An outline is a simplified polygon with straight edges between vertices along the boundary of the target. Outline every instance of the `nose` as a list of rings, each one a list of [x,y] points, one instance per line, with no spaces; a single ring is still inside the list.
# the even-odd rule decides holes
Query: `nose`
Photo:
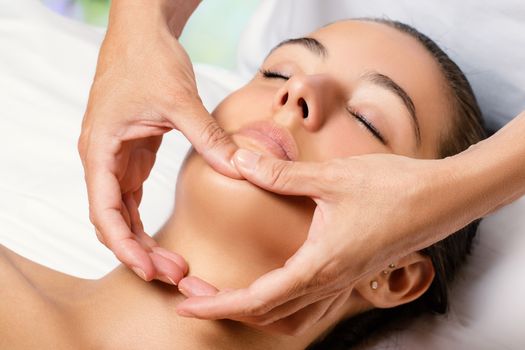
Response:
[[[296,123],[301,123],[304,127],[310,131],[315,131],[322,127],[332,110],[336,104],[334,103],[337,98],[336,84],[331,78],[323,74],[318,74],[314,75],[293,75],[277,92],[273,103],[273,107],[278,118],[283,118],[288,119],[283,122]]]

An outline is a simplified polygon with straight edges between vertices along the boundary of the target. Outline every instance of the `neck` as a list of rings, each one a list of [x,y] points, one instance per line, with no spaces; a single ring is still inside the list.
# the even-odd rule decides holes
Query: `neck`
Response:
[[[70,323],[81,344],[87,344],[86,348],[107,349],[125,348],[132,349],[154,348],[158,349],[189,348],[240,349],[297,348],[295,339],[272,336],[236,322],[223,320],[219,321],[205,321],[179,317],[174,311],[177,304],[185,298],[174,287],[160,282],[145,283],[123,266],[120,266],[100,280],[85,282],[82,294],[67,305]]]
[[[189,264],[189,274],[197,276],[220,288],[244,288],[264,273],[279,267],[298,249],[305,239],[313,209],[311,201],[303,198],[283,198],[255,188],[246,182],[223,177],[206,166],[200,157],[187,158],[183,171],[179,175],[175,207],[173,215],[155,237],[161,246],[182,255]],[[119,267],[99,281],[88,282],[82,294],[70,309],[78,316],[73,324],[81,325],[80,332],[94,348],[123,348],[125,344],[133,348],[160,348],[165,348],[262,349],[303,349],[339,319],[358,310],[359,297],[352,293],[345,307],[331,319],[319,323],[301,336],[278,335],[258,330],[241,323],[227,320],[207,321],[179,317],[174,310],[176,305],[184,298],[175,287],[157,282],[145,283],[124,267]],[[103,345],[96,342],[104,338]]]

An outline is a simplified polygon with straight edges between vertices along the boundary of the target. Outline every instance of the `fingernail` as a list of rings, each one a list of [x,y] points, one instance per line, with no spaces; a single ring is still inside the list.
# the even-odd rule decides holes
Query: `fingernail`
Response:
[[[175,286],[177,285],[172,278],[171,278],[167,276],[162,276],[158,278],[160,281],[170,284],[171,284]]]
[[[235,158],[237,163],[242,167],[248,170],[252,170],[255,169],[257,163],[260,157],[260,155],[250,151],[243,149],[238,149],[234,155]]]
[[[195,316],[191,313],[183,309],[181,310],[182,309],[177,309],[176,311],[178,315],[185,317],[192,317]]]
[[[146,281],[146,277],[145,272],[141,269],[136,267],[132,267],[132,269],[135,273],[136,274],[142,279],[145,281]]]
[[[179,285],[178,288],[179,292],[180,292],[185,295],[187,291],[185,290],[183,286]]]

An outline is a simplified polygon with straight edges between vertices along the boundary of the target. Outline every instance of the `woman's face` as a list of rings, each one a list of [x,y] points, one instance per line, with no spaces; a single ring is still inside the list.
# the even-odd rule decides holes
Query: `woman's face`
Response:
[[[344,21],[327,26],[302,39],[286,42],[273,50],[262,64],[261,71],[245,86],[227,97],[213,113],[220,125],[228,132],[232,133],[235,141],[242,147],[283,158],[293,158],[304,161],[321,161],[329,159],[369,153],[391,153],[420,158],[436,158],[440,132],[446,128],[448,111],[443,77],[432,56],[413,38],[385,25],[366,21]]]
[[[273,50],[262,65],[262,70],[246,85],[226,98],[213,113],[220,125],[233,136],[234,141],[241,147],[280,158],[307,161],[318,161],[369,153],[394,153],[412,157],[431,158],[436,156],[440,134],[446,129],[448,110],[443,78],[434,60],[416,40],[385,25],[360,21],[344,21],[325,27],[307,37],[283,44]],[[184,252],[193,272],[218,286],[242,287],[263,273],[279,266],[300,247],[306,238],[315,205],[309,198],[280,196],[267,192],[245,181],[228,178],[214,171],[193,151],[180,171],[174,216],[183,228],[173,238],[178,251]],[[184,237],[184,222],[190,222],[196,232]],[[216,271],[205,260],[213,260]]]

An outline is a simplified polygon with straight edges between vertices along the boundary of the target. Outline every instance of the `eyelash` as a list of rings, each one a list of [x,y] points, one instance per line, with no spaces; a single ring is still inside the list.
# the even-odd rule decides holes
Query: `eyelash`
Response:
[[[349,107],[346,107],[348,113],[353,116],[369,130],[369,132],[381,142],[386,145],[386,141],[381,133],[366,117]],[[264,78],[269,79],[278,79],[289,80],[290,77],[276,71],[269,70],[265,69],[260,69],[260,72]]]
[[[260,73],[262,74],[264,78],[273,79],[277,78],[278,79],[282,79],[286,80],[290,79],[290,77],[276,71],[269,70],[265,69],[260,69]]]
[[[381,133],[366,117],[349,107],[346,107],[348,113],[355,117],[358,121],[364,125],[379,141],[386,145],[387,144],[386,140]]]

